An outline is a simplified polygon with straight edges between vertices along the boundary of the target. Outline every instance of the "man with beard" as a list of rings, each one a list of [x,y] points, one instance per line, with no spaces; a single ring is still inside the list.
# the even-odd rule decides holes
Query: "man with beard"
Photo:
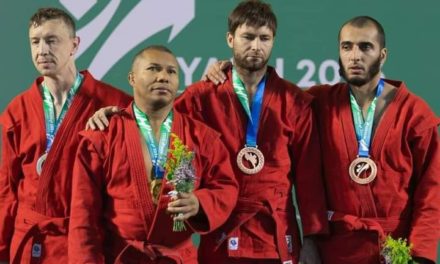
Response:
[[[321,257],[325,263],[363,263],[368,264],[379,263],[382,243],[386,235],[391,235],[394,239],[405,238],[412,244],[411,254],[417,263],[435,263],[439,236],[440,202],[440,149],[438,131],[439,120],[424,101],[410,92],[402,81],[386,80],[381,78],[380,71],[386,59],[385,34],[381,25],[372,18],[363,16],[351,19],[342,26],[339,35],[340,73],[347,83],[312,88],[308,91],[316,97],[318,109],[318,116],[326,181],[326,188],[331,236],[319,240]]]
[[[239,201],[228,221],[215,232],[202,236],[199,252],[201,263],[296,263],[300,260],[305,263],[319,263],[319,258],[314,250],[313,241],[309,236],[326,232],[325,204],[321,172],[321,166],[318,138],[311,106],[312,102],[311,97],[300,90],[297,86],[280,78],[272,67],[267,65],[273,45],[277,26],[276,18],[269,5],[258,1],[244,1],[233,10],[228,19],[229,30],[226,37],[228,46],[232,49],[235,64],[227,69],[227,81],[219,85],[208,82],[198,82],[188,87],[176,103],[176,108],[207,124],[220,132],[234,162],[234,172],[240,187]],[[292,198],[292,188],[295,184],[299,212],[301,217],[305,238],[300,257],[301,243]]]
[[[380,72],[387,56],[385,45],[385,34],[381,25],[374,18],[362,16],[351,19],[342,26],[339,35],[340,73],[347,83],[340,83],[333,86],[326,85],[313,87],[307,92],[314,95],[317,101],[317,110],[325,171],[330,236],[319,239],[321,257],[324,263],[357,263],[368,264],[379,263],[382,243],[385,235],[390,234],[394,239],[403,238],[412,244],[411,254],[418,263],[435,263],[439,236],[440,202],[440,152],[438,130],[439,120],[425,102],[410,92],[403,82],[381,79]],[[227,78],[220,69],[229,63],[221,62],[208,71],[208,78],[220,83]]]
[[[83,129],[90,115],[103,106],[110,104],[124,106],[128,104],[130,97],[122,92],[97,80],[87,71],[77,71],[74,58],[80,41],[76,35],[74,20],[62,10],[54,8],[41,8],[31,18],[29,24],[29,37],[33,62],[40,75],[28,90],[12,100],[2,115],[2,159],[0,173],[0,260],[12,263],[67,263],[67,228],[70,209],[71,175],[76,149],[79,142],[77,133]]]

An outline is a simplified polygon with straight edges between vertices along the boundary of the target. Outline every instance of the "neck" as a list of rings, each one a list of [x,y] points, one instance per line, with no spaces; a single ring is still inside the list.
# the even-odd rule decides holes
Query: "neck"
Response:
[[[44,76],[44,84],[49,90],[54,100],[54,105],[63,105],[66,99],[69,92],[75,81],[77,72],[75,66],[66,73],[61,75],[51,76]]]
[[[357,86],[350,84],[350,88],[356,100],[360,107],[363,107],[369,105],[373,100],[376,95],[376,89],[380,79],[380,75],[379,74],[375,77],[369,82],[363,85],[359,86]]]
[[[245,86],[245,87],[248,92],[249,93],[253,94],[255,91],[258,84],[262,79],[266,73],[267,69],[267,65],[261,69],[257,71],[250,71],[236,66],[236,69],[239,76]]]
[[[138,104],[135,99],[136,106],[144,113],[145,113],[149,120],[155,136],[157,140],[160,136],[160,129],[162,124],[165,120],[169,113],[172,109],[173,108],[173,104],[172,103],[165,106],[159,107],[155,107],[151,105],[147,104],[141,104],[143,103]]]

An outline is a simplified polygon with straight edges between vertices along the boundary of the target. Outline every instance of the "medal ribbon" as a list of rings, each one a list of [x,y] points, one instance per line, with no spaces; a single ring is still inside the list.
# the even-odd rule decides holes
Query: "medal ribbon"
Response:
[[[172,123],[173,119],[173,114],[171,110],[167,117],[160,127],[160,139],[158,144],[155,138],[151,125],[147,116],[134,104],[133,105],[136,121],[140,129],[149,151],[153,165],[154,179],[162,179],[164,175],[164,166],[165,162],[166,162]]]
[[[83,77],[80,73],[77,73],[75,80],[71,88],[68,93],[66,100],[62,107],[61,113],[59,115],[56,119],[55,109],[52,96],[51,95],[48,87],[42,82],[43,98],[43,106],[45,119],[46,133],[46,153],[49,152],[54,140],[56,134],[58,129],[64,118],[70,106],[77,91],[81,84]]]
[[[253,147],[257,147],[256,143],[260,116],[262,105],[266,81],[266,77],[264,76],[257,86],[257,90],[254,96],[251,109],[250,110],[249,104],[248,95],[245,87],[242,81],[241,81],[235,68],[233,68],[232,71],[233,86],[236,94],[248,117],[248,121],[246,135],[246,146]]]
[[[381,79],[378,84],[376,89],[376,93],[375,97],[369,107],[367,112],[367,116],[365,120],[363,118],[362,111],[359,106],[354,96],[350,90],[350,100],[356,135],[358,142],[358,157],[369,157],[369,151],[371,138],[372,128],[373,127],[375,108],[376,110],[377,99],[381,94],[383,90],[384,86],[384,81],[385,80]]]

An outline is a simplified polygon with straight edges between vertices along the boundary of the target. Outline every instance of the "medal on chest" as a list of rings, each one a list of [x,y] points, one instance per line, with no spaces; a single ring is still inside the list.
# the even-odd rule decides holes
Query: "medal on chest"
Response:
[[[68,93],[66,100],[62,106],[60,114],[57,119],[55,112],[55,109],[52,96],[50,93],[49,88],[42,82],[43,107],[45,120],[46,134],[46,148],[45,152],[38,158],[36,166],[36,173],[40,176],[42,172],[44,164],[47,158],[49,150],[50,150],[56,134],[73,100],[75,94],[81,84],[83,77],[80,73],[77,73],[75,81]]]
[[[366,119],[364,120],[361,109],[357,103],[355,98],[351,92],[350,95],[350,100],[353,117],[357,140],[358,140],[358,156],[351,163],[349,167],[349,173],[350,177],[355,183],[363,185],[368,184],[374,181],[377,175],[377,167],[374,161],[370,157],[369,153],[374,116],[374,111],[375,113],[377,99],[383,91],[384,83],[383,79],[381,79],[377,87],[376,95],[369,107],[368,110]]]
[[[263,169],[265,160],[263,153],[257,146],[257,136],[261,111],[266,80],[265,75],[258,85],[257,88],[252,105],[252,110],[250,107],[247,92],[234,67],[232,70],[233,84],[234,90],[248,118],[246,134],[246,145],[238,152],[236,161],[238,168],[243,172],[250,175],[258,173]]]
[[[255,174],[261,171],[264,165],[264,156],[262,152],[256,147],[245,147],[240,150],[240,151],[237,156],[237,164],[240,170],[245,173],[248,174]]]
[[[155,178],[157,179],[153,179],[150,184],[150,192],[151,192],[154,204],[156,204],[157,205],[159,197],[161,192],[162,184],[163,179],[159,179]]]
[[[150,170],[151,180],[149,183],[151,196],[154,204],[157,204],[161,193],[164,174],[165,174],[164,167],[163,167],[166,162],[167,156],[173,116],[172,110],[168,115],[162,124],[160,128],[160,137],[159,142],[155,139],[152,127],[147,116],[133,103],[134,114],[135,114],[136,121],[141,131],[141,133],[147,145],[153,167],[151,172]]]

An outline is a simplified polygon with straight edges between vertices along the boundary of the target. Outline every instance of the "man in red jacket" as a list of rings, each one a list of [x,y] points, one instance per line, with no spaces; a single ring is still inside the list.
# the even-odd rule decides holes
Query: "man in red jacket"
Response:
[[[128,77],[134,92],[134,102],[111,120],[108,128],[104,131],[84,131],[78,151],[74,171],[69,239],[69,263],[182,263],[193,264],[197,263],[197,250],[190,237],[194,231],[201,233],[210,232],[224,223],[236,204],[238,192],[238,186],[233,174],[228,153],[218,133],[205,125],[173,110],[173,104],[178,88],[178,67],[176,58],[169,50],[162,46],[151,46],[144,49],[136,55]],[[194,152],[193,157],[174,170],[175,179],[185,176],[195,178],[194,192],[179,193],[176,200],[170,200],[169,192],[173,190],[173,180],[167,177],[171,172],[166,164],[170,165],[178,157],[168,154],[168,148],[181,151],[172,134],[178,137],[189,150]],[[169,213],[177,215],[174,220],[186,221],[187,229],[180,232],[173,232],[173,219]]]
[[[117,89],[94,79],[88,71],[78,71],[75,65],[74,57],[80,42],[75,33],[75,25],[71,17],[62,10],[54,8],[39,9],[30,19],[29,28],[29,37],[34,65],[41,75],[35,81],[29,89],[12,100],[1,116],[2,130],[2,157],[0,171],[0,262],[5,263],[67,263],[67,232],[70,209],[71,178],[75,154],[79,141],[77,133],[83,129],[87,120],[97,109],[110,104],[124,106],[128,104],[130,97]]]

